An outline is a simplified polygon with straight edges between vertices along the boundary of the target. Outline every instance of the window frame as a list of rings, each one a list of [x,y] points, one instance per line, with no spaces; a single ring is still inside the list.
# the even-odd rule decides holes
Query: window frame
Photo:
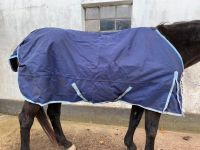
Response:
[[[118,4],[113,5],[109,4],[111,5],[96,5],[95,7],[95,5],[91,7],[92,6],[88,7],[84,7],[84,11],[85,15],[84,14],[85,27],[85,31],[94,32],[105,32],[114,31],[119,31],[120,29],[118,30],[117,27],[118,26],[117,23],[119,20],[124,21],[122,20],[129,22],[128,24],[128,28],[132,28],[131,27],[132,21],[132,2],[130,5],[130,3],[128,4],[120,4],[116,5]],[[115,14],[114,17],[108,18],[110,17],[106,18],[101,18],[102,16],[101,17],[101,12],[104,7],[106,8],[107,7],[114,7],[115,10],[114,11]],[[107,20],[109,21],[114,20],[114,29],[112,30],[101,30],[102,28],[101,23],[103,20]],[[117,14],[118,13],[117,10],[118,8],[119,10],[120,6],[124,6],[127,7],[128,5],[130,12],[128,12],[128,13],[127,17],[118,17]],[[87,9],[91,9],[92,8],[97,8],[98,10],[98,17],[97,17],[93,19],[88,19],[87,14]],[[96,26],[96,30],[89,29],[88,30],[89,26],[87,26],[88,22],[93,21],[91,20],[95,20],[99,23],[98,27],[98,31],[97,28]],[[90,27],[92,28],[92,24]],[[126,26],[125,23],[124,25]],[[127,29],[127,28],[123,28],[126,29]]]

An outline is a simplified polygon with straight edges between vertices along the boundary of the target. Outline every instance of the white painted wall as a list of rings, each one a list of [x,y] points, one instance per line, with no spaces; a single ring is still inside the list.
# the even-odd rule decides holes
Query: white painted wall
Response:
[[[155,26],[161,23],[171,23],[179,21],[184,21],[191,20],[200,19],[200,1],[198,0],[133,0],[133,21],[132,25],[135,26]]]
[[[51,26],[81,30],[84,30],[84,12],[81,3],[87,6],[87,2],[97,3],[102,2],[108,2],[108,0],[56,0],[58,1],[50,0],[1,0],[0,3],[0,99],[8,99],[22,100],[22,97],[19,91],[17,83],[17,74],[12,72],[9,67],[8,59],[12,51],[28,33],[37,28]],[[200,19],[200,0],[133,0],[133,12],[132,25],[133,27],[140,26],[154,26],[163,22],[171,23],[177,21]],[[186,112],[195,113],[200,113],[200,87],[193,85],[190,81],[199,82],[200,84],[200,64],[198,64],[186,71],[184,81],[184,98],[185,96],[184,104]],[[118,107],[129,107],[131,106],[123,103],[110,103],[105,106]],[[123,0],[109,0],[120,4]],[[131,0],[124,0],[129,3]],[[79,104],[83,106],[83,103]],[[102,104],[96,104],[100,106]]]
[[[0,3],[0,65],[0,99],[14,99],[18,100],[22,98],[18,88],[17,80],[17,74],[12,72],[9,67],[8,60],[10,55],[13,50],[25,36],[33,30],[37,28],[53,26],[58,27],[72,29],[83,30],[83,11],[80,0],[56,0],[58,1],[50,0],[1,0]]]

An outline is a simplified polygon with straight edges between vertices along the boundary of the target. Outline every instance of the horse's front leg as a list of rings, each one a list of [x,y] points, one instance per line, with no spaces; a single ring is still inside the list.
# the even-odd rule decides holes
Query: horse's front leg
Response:
[[[30,103],[26,101],[25,101],[22,109],[21,113],[20,113],[18,118],[19,118],[20,127],[21,141],[21,150],[30,150],[30,130],[34,120],[34,118],[37,114],[40,108],[40,106],[35,104]]]
[[[145,123],[146,137],[146,141],[145,150],[154,150],[154,145],[157,132],[160,118],[161,114],[159,113],[154,112],[152,111],[146,110],[145,113]]]
[[[142,115],[144,111],[144,109],[138,106],[134,106],[133,104],[131,111],[129,122],[129,125],[128,130],[125,136],[124,141],[125,145],[126,145],[128,150],[136,150],[137,148],[133,141],[133,136],[136,129],[141,119]]]
[[[64,135],[61,125],[60,121],[61,109],[61,105],[60,103],[57,103],[53,104],[49,104],[48,106],[47,113],[49,117],[55,133],[56,137],[56,139],[59,145],[63,146],[68,150],[74,150],[77,148],[71,143],[73,142],[68,141]]]

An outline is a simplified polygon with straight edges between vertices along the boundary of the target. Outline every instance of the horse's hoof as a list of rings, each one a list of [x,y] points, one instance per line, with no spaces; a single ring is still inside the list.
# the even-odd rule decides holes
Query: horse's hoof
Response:
[[[65,150],[76,150],[76,146],[74,144],[69,148]]]

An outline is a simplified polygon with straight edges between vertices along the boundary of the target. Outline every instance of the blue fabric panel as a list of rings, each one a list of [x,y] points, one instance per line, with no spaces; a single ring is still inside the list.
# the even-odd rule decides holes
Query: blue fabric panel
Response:
[[[157,111],[162,112],[167,104],[166,111],[177,114],[182,114],[181,110],[175,95],[178,88],[174,87],[168,106],[167,101],[167,100],[174,76],[175,71],[179,72],[178,80],[179,82],[183,71],[182,63],[177,54],[165,39],[164,39],[152,28],[133,28],[117,32],[101,33],[95,33],[85,32],[55,28],[43,28],[31,32],[22,42],[14,52],[18,52],[18,59],[19,63],[18,74],[19,87],[23,95],[32,102],[43,105],[53,102],[76,102],[82,100],[73,88],[71,83],[75,83],[83,96],[92,103],[96,103],[109,101],[113,101],[120,95],[130,86],[134,88],[121,99],[126,102],[137,105]]]

